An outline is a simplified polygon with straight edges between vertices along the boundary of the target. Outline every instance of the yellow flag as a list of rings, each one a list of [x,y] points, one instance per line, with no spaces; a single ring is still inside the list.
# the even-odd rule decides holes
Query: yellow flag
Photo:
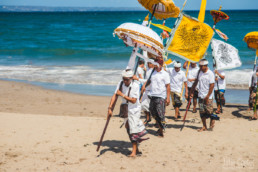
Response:
[[[180,20],[175,29],[176,29],[174,33],[172,33],[172,41],[167,45],[170,45],[166,48],[168,52],[179,57],[192,62],[199,62],[199,60],[203,58],[213,36],[214,32],[212,28],[208,25],[204,23],[200,22],[196,19],[189,17],[191,16],[182,15]]]

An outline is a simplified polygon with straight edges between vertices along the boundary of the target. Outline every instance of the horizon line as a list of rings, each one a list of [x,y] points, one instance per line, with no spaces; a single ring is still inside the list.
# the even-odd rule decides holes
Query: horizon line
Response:
[[[0,12],[4,12],[1,10],[3,10],[7,7],[19,7],[38,8],[36,7],[45,8],[70,8],[86,9],[86,8],[91,9],[119,9],[132,9],[127,11],[149,11],[143,7],[83,7],[75,6],[77,7],[69,6],[37,6],[21,5],[0,5]],[[243,11],[248,10],[258,10],[258,9],[224,9],[223,11],[235,10],[239,10]],[[183,11],[199,11],[199,9],[186,9]],[[204,11],[208,11],[213,10],[215,9],[207,9]],[[96,10],[92,10],[93,13]],[[35,11],[30,11],[33,12],[37,12]],[[6,11],[8,10],[7,8]],[[119,11],[121,10],[116,10]],[[125,11],[127,10],[123,10]],[[10,12],[12,12],[11,10]],[[15,12],[14,10],[13,12]],[[17,12],[19,12],[18,10]]]

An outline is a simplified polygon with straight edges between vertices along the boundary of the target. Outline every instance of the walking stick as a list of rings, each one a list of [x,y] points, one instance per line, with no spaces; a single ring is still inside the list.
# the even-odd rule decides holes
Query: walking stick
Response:
[[[110,120],[111,116],[108,116],[104,129],[99,142],[98,145],[96,152],[97,151],[98,152],[103,140],[106,130]]]
[[[185,120],[187,115],[187,113],[190,107],[191,102],[191,98],[190,97],[187,107],[183,120],[183,124],[180,130],[181,132],[185,124]]]
[[[103,140],[105,133],[107,129],[107,127],[109,123],[111,116],[108,116],[104,129],[101,136],[100,140],[98,144],[97,150],[96,151],[98,152]],[[115,100],[112,106],[112,110],[114,110],[118,97],[117,95],[115,98]]]
[[[183,120],[183,124],[180,130],[181,132],[183,129],[185,124],[185,120],[187,115],[187,113],[190,107],[191,103],[191,98],[189,98],[189,100],[186,110]],[[201,69],[199,69],[197,76],[197,83],[199,79],[199,76]],[[190,93],[192,92],[190,92],[188,96],[190,96]],[[196,87],[196,86],[195,85],[195,87]]]

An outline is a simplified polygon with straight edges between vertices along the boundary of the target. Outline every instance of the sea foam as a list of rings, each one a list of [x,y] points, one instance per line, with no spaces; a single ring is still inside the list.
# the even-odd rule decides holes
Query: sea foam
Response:
[[[97,69],[87,66],[44,66],[22,65],[17,66],[0,66],[0,78],[9,79],[13,79],[30,81],[43,82],[47,82],[61,84],[81,84],[102,85],[116,85],[121,79],[121,70],[117,69]],[[226,78],[227,88],[236,89],[247,89],[248,85],[251,75],[252,71],[249,69],[245,69],[243,70],[230,70],[226,71]]]

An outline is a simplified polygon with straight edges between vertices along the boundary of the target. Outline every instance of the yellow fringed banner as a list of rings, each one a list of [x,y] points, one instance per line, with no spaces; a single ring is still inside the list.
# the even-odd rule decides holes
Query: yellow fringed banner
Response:
[[[175,29],[175,33],[172,33],[173,37],[167,49],[168,53],[170,53],[186,60],[193,62],[199,62],[199,60],[203,58],[213,36],[214,32],[212,28],[208,25],[204,23],[200,22],[196,19],[189,17],[191,16],[182,15],[180,20]]]

